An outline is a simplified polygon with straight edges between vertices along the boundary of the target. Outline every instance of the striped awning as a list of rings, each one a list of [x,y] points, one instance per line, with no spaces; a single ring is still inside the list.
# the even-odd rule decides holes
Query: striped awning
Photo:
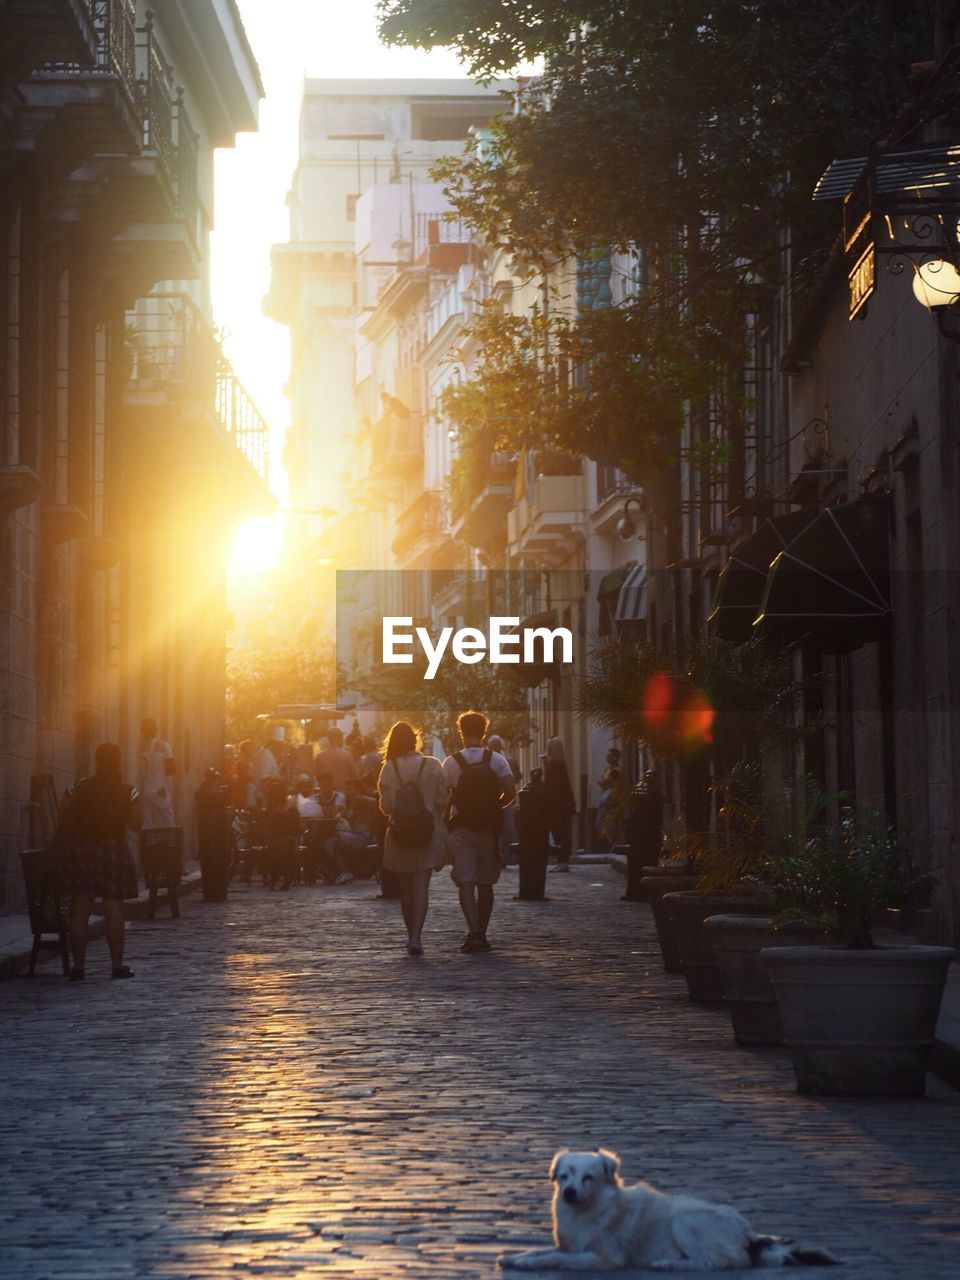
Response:
[[[940,144],[888,150],[871,156],[864,154],[836,158],[831,162],[817,183],[813,195],[814,200],[841,199],[854,189],[869,167],[872,172],[872,187],[876,197],[888,200],[898,197],[911,197],[921,201],[934,198],[951,200],[960,197],[960,144]]]
[[[620,590],[614,615],[614,622],[618,624],[646,621],[648,607],[646,587],[647,571],[645,565],[637,565],[631,570],[624,580]]]
[[[600,581],[597,591],[597,599],[600,600],[604,597],[614,595],[619,596],[619,592],[625,580],[636,566],[636,562],[631,560],[603,575]]]

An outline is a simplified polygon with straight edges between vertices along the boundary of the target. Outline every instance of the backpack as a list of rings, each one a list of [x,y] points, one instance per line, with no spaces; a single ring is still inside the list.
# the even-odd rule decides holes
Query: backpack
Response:
[[[502,826],[502,799],[503,785],[491,766],[492,750],[484,749],[482,759],[475,763],[468,763],[461,752],[454,753],[453,758],[458,764],[461,771],[452,799],[456,811],[455,824],[470,830],[485,831],[499,831]]]
[[[396,843],[401,848],[412,848],[429,844],[434,832],[434,815],[428,810],[418,784],[426,762],[423,758],[415,780],[404,783],[396,759],[392,763],[401,784],[395,798],[389,825]]]

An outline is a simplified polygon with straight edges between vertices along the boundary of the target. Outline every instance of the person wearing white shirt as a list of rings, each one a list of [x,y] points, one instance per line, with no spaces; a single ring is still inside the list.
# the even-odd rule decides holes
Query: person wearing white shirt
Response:
[[[463,748],[445,759],[442,765],[444,780],[450,792],[452,805],[448,845],[453,864],[452,877],[458,889],[461,908],[469,933],[460,951],[471,953],[491,950],[487,932],[494,902],[494,890],[501,868],[499,849],[502,812],[516,797],[516,788],[510,765],[503,755],[483,746],[489,722],[483,712],[469,711],[461,714],[457,722]]]

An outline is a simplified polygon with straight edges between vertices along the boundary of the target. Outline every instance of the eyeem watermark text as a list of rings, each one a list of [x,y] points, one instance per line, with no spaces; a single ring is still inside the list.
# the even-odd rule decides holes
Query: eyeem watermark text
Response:
[[[434,679],[447,648],[458,662],[470,665],[486,660],[493,664],[569,663],[573,661],[573,635],[569,628],[533,627],[518,631],[519,617],[491,617],[487,633],[475,627],[454,628],[449,626],[442,628],[435,642],[425,627],[412,628],[413,617],[386,616],[382,621],[382,659],[385,664],[413,665],[415,644],[419,644],[427,660],[424,680]],[[560,658],[555,656],[559,642]]]

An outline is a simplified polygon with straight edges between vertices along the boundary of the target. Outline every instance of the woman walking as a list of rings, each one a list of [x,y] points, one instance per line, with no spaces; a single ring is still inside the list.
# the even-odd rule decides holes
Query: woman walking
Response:
[[[548,740],[546,751],[541,755],[544,762],[544,783],[547,793],[547,808],[550,834],[557,847],[557,863],[553,871],[569,872],[572,841],[572,818],[576,811],[576,804],[568,773],[562,741],[557,737],[553,737]]]
[[[428,906],[430,877],[446,860],[446,829],[444,820],[449,798],[439,760],[418,751],[415,731],[409,723],[400,721],[389,730],[384,752],[384,763],[379,775],[378,788],[380,810],[389,819],[384,846],[383,867],[397,874],[400,887],[401,910],[408,935],[407,949],[411,955],[420,956],[423,952],[421,937]]]
[[[121,772],[122,752],[118,744],[104,742],[96,749],[94,774],[78,780],[71,799],[72,837],[63,868],[64,887],[72,894],[71,938],[73,959],[70,981],[81,981],[85,976],[85,956],[89,916],[94,898],[103,898],[106,921],[106,932],[114,979],[132,978],[134,973],[123,963],[125,935],[123,900],[138,897],[136,867],[127,840],[127,828],[140,829],[139,797],[135,788],[123,782]]]

